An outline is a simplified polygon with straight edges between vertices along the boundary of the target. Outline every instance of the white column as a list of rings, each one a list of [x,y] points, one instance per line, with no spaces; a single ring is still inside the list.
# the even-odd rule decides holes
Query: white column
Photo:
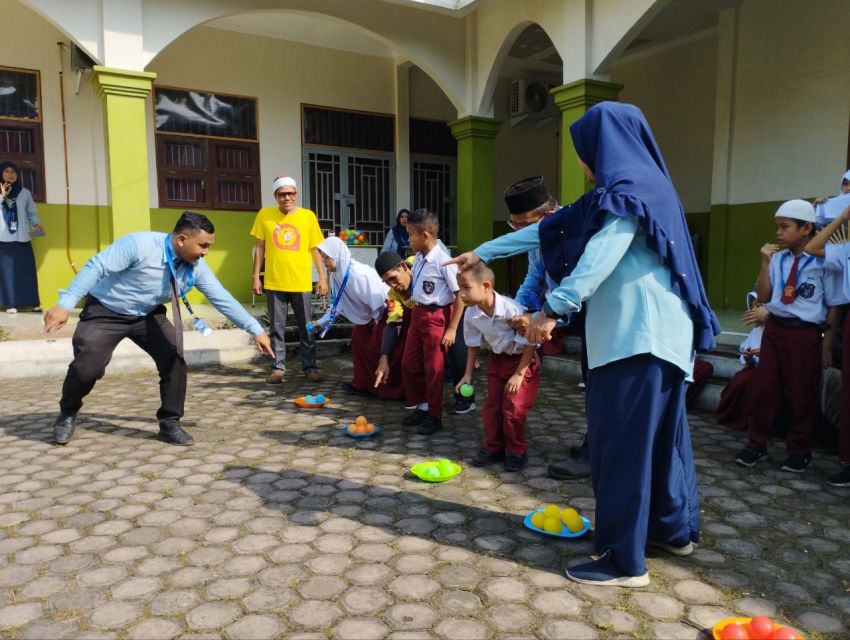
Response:
[[[410,92],[409,71],[411,66],[409,62],[396,65],[395,82],[396,162],[396,174],[395,178],[396,192],[396,210],[403,208],[411,208],[411,168],[409,144]],[[395,221],[395,210],[390,221],[392,225]]]
[[[711,200],[711,204],[729,204],[732,194],[733,142],[735,113],[737,73],[736,74],[739,22],[739,10],[735,8],[722,11],[719,16],[718,33],[717,77],[715,110],[714,141]]]

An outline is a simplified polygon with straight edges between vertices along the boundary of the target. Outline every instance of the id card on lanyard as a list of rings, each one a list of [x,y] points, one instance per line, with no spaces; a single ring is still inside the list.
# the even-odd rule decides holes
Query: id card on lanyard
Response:
[[[187,297],[187,293],[194,287],[194,270],[190,265],[187,281],[187,287],[185,292],[180,285],[180,281],[177,275],[171,244],[171,233],[165,238],[165,252],[170,272],[177,289],[178,294],[191,317],[193,317],[193,327],[205,337],[209,336],[213,331],[201,318],[196,317],[190,304]]]
[[[334,294],[329,319],[329,324],[333,324],[336,318],[338,304],[342,296],[348,281],[350,274],[351,265],[349,265],[346,270],[342,282],[338,291]]]

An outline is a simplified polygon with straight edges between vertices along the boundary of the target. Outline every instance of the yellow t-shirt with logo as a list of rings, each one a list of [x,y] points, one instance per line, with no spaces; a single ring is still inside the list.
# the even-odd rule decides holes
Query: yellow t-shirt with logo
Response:
[[[257,214],[250,234],[265,243],[264,287],[269,290],[291,292],[307,292],[312,290],[312,261],[311,250],[317,247],[324,239],[316,216],[311,210],[300,207],[288,214],[283,214],[277,206],[262,208]]]

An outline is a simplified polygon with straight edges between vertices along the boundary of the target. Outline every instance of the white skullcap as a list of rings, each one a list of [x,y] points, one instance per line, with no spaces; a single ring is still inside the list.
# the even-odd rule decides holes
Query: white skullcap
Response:
[[[288,176],[280,176],[275,179],[273,183],[273,193],[275,193],[281,188],[286,186],[294,188],[297,192],[297,185],[296,181],[292,178]]]
[[[805,222],[815,223],[816,217],[814,208],[812,204],[802,199],[795,199],[784,202],[777,210],[774,217],[784,217]]]

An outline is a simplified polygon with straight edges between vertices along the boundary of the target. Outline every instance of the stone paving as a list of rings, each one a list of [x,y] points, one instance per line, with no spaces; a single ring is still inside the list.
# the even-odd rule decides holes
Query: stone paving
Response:
[[[317,390],[297,376],[280,387],[266,386],[262,367],[196,369],[191,373],[185,421],[199,442],[191,448],[170,447],[153,439],[158,395],[155,375],[106,376],[87,400],[74,441],[62,448],[48,442],[62,379],[4,383],[0,411],[0,638],[332,638],[347,639],[396,638],[708,638],[704,628],[727,616],[764,613],[797,626],[811,638],[847,638],[850,605],[850,492],[823,483],[836,466],[833,456],[817,455],[814,467],[801,476],[777,471],[778,446],[773,460],[748,471],[731,463],[742,436],[722,430],[707,414],[691,416],[704,515],[702,545],[690,559],[650,555],[651,587],[637,590],[580,586],[564,579],[562,566],[585,559],[592,550],[590,537],[572,541],[545,538],[521,527],[524,513],[550,502],[572,506],[592,519],[594,502],[588,482],[562,483],[546,478],[545,466],[578,441],[584,427],[583,398],[573,383],[546,379],[529,422],[530,464],[521,474],[466,466],[461,476],[441,485],[420,482],[406,472],[417,461],[446,457],[462,461],[479,449],[479,413],[445,417],[445,430],[427,439],[397,426],[404,410],[398,405],[333,392],[351,370],[343,358],[323,362],[327,383]],[[340,428],[363,413],[385,430],[369,442],[341,436]],[[330,407],[319,412],[297,411],[290,402],[294,396],[322,391],[333,398]]]

